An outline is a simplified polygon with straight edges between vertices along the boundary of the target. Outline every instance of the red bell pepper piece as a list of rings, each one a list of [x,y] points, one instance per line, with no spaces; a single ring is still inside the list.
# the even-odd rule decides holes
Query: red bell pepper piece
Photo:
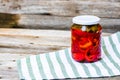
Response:
[[[73,56],[73,60],[74,59],[77,61],[84,61],[85,58],[84,53],[73,53],[72,58]]]
[[[88,42],[83,45],[81,45],[78,47],[85,49],[91,46],[92,45],[92,41],[88,40]]]
[[[95,61],[101,58],[99,57],[101,56],[99,47],[96,48],[93,46],[89,48],[88,49],[86,52],[85,57],[86,61],[91,62]]]

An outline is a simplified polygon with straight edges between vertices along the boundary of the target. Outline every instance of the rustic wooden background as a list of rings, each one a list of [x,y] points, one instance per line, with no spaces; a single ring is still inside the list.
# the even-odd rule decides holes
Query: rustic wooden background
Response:
[[[40,29],[58,29],[69,30],[72,23],[72,17],[79,15],[87,14],[94,15],[101,17],[101,22],[100,22],[103,27],[103,31],[108,32],[115,32],[120,30],[120,0],[0,0],[0,27],[8,27],[21,28]]]
[[[70,31],[70,27],[72,23],[72,18],[75,16],[79,15],[88,14],[95,15],[101,17],[101,22],[100,22],[103,27],[103,31],[106,32],[112,32],[103,35],[109,35],[113,32],[120,31],[120,0],[0,0],[0,80],[18,80],[18,74],[17,69],[16,60],[30,55],[43,53],[50,52],[70,47]],[[109,80],[119,80],[120,76],[116,77],[104,78],[97,79],[96,77],[96,80],[104,80],[108,79]],[[6,28],[23,28],[21,29],[4,29]],[[85,80],[95,80],[93,79],[82,79]],[[33,29],[37,29],[38,30],[33,30]],[[47,29],[51,29],[50,30],[46,30]],[[41,30],[44,29],[46,29],[45,30]]]

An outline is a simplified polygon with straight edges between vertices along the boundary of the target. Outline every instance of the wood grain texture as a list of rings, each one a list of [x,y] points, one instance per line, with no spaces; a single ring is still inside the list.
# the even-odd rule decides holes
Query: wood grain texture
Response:
[[[7,29],[1,28],[0,31],[0,80],[19,80],[18,72],[17,69],[16,60],[32,55],[44,53],[49,52],[56,51],[62,49],[64,49],[70,47],[70,31],[58,30],[42,30],[18,29]],[[107,80],[105,79],[112,80],[119,80],[120,78],[120,76],[116,76],[118,77],[101,78],[82,79],[80,79],[81,80]],[[111,33],[104,33],[101,35],[106,36],[111,35]],[[75,80],[79,80],[79,79],[73,79]]]
[[[45,16],[41,15],[21,15],[21,17],[19,21],[17,26],[24,28],[39,29],[57,29],[70,30],[70,28],[73,23],[72,24],[72,19],[73,17],[56,16],[52,16],[44,15]],[[102,25],[103,29],[103,31],[108,32],[115,32],[120,30],[120,19],[108,18],[101,18],[100,24]]]
[[[100,1],[96,0],[0,0],[0,27],[4,28],[7,27],[27,28],[34,29],[56,29],[69,30],[72,23],[72,19],[74,16],[86,14],[94,15],[98,16],[102,18],[101,22],[100,22],[103,27],[103,31],[108,32],[115,32],[120,30],[120,9],[120,0],[98,0]]]
[[[84,14],[90,14],[102,17],[113,18],[120,18],[120,1],[118,0],[98,0],[100,1],[96,0],[43,0],[45,1],[41,0],[0,0],[0,12],[11,13],[28,14],[41,14],[45,15],[46,14],[50,15],[63,16],[74,16]]]
[[[21,14],[22,15],[17,14],[16,14],[0,13],[0,27],[3,28],[7,27],[22,28],[37,29],[55,29],[59,30],[57,29],[62,30],[70,30],[70,28],[73,23],[72,22],[72,18],[74,17],[63,16],[59,16],[47,15],[43,15],[27,14],[23,14],[25,15]],[[101,18],[100,24],[102,25],[104,33],[105,32],[115,32],[120,30],[120,21],[119,23],[120,19],[118,18],[119,19],[113,18]]]
[[[18,53],[23,54],[34,54],[43,53],[50,52],[58,50],[64,49],[68,47],[70,47],[71,40],[70,38],[71,34],[70,31],[60,30],[37,30],[21,29],[7,29],[1,28],[0,31],[0,52],[5,53],[13,53],[20,54]],[[102,34],[105,36],[106,35],[111,35],[107,33]]]
[[[59,30],[37,30],[17,29],[19,30],[15,29],[10,30],[8,29],[0,29],[0,48],[1,46],[0,50],[1,52],[5,52],[9,53],[9,51],[13,51],[13,53],[22,53],[20,52],[25,53],[30,53],[32,52],[33,54],[42,53],[49,52],[57,50],[63,49],[69,46],[70,46],[70,32],[68,31],[62,31],[59,32]],[[60,34],[59,34],[60,32],[62,33]],[[61,37],[62,39],[59,38]],[[13,49],[14,48],[16,49]]]

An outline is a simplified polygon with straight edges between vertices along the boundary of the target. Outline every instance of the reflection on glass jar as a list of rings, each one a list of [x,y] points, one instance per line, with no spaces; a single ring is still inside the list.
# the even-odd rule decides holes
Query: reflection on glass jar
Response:
[[[73,59],[79,62],[93,62],[98,61],[101,57],[101,34],[102,28],[100,24],[99,23],[100,18],[99,18],[95,16],[84,15],[82,16],[78,16],[73,18],[73,24],[71,28],[71,36],[72,34],[71,39],[72,42],[71,47],[72,47],[71,50]]]

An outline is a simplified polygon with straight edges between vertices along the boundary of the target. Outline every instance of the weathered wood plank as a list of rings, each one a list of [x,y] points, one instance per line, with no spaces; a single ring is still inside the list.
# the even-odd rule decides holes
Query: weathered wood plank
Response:
[[[8,52],[12,52],[11,51],[15,53],[28,53],[28,54],[32,52],[34,54],[49,52],[51,52],[57,50],[63,49],[69,46],[70,46],[70,32],[68,31],[46,30],[29,30],[25,29],[27,30],[20,29],[16,30],[18,29],[0,29],[0,51],[4,53]],[[62,39],[59,38],[61,37]],[[60,33],[62,34],[59,34]],[[28,52],[29,51],[31,52]]]
[[[27,28],[40,29],[38,28],[44,29],[48,28],[49,29],[70,29],[70,28],[72,24],[72,18],[74,17],[64,17],[60,16],[62,17],[58,16],[49,16],[35,15],[21,15],[21,19],[19,21],[18,26],[23,28]],[[112,29],[115,33],[115,29],[118,30],[120,30],[120,26],[119,28],[120,24],[120,18],[116,19],[108,18],[101,18],[101,20],[100,24],[102,25],[103,29]]]
[[[73,16],[83,14],[89,14],[96,15],[102,17],[109,17],[116,18],[120,17],[120,4],[119,0],[104,0],[106,1],[101,0],[97,1],[99,0],[64,0],[60,1],[62,0],[57,0],[53,1],[49,0],[44,1],[42,0],[11,0],[13,1],[7,0],[0,0],[0,12],[10,13],[14,13],[31,14],[44,14],[60,16]]]
[[[70,36],[70,31],[66,31],[66,30],[41,30],[42,29],[34,30],[34,29],[12,29],[12,28],[0,28],[0,35],[14,35],[14,36],[17,35],[17,36],[32,36],[32,37],[39,37],[39,36],[49,36],[49,37],[69,37]],[[60,33],[60,34],[59,33]],[[59,35],[58,34],[59,34]]]
[[[34,15],[36,14],[31,15],[33,14],[29,15],[31,14],[27,15],[29,14],[24,15],[14,14],[0,13],[0,27],[4,28],[7,27],[18,27],[23,28],[38,29],[60,29],[69,30],[72,24],[72,19],[73,17],[64,16],[60,16],[46,15]],[[120,18],[101,18],[101,22],[100,23],[102,26],[104,30],[103,31],[111,32],[115,32],[119,30],[120,30],[120,21],[119,23],[120,19]],[[108,29],[110,30],[107,30]]]
[[[16,28],[20,27],[18,28],[22,28],[37,29],[53,29],[66,30],[70,30],[70,28],[72,24],[72,19],[73,17],[56,16],[42,15],[34,15],[36,14],[32,15],[28,14],[24,15],[14,14],[0,13],[0,28],[5,28],[9,27],[13,28],[12,27]],[[100,24],[102,25],[104,33],[105,32],[112,32],[112,33],[120,30],[120,21],[119,23],[120,19],[120,18],[116,19],[112,18],[101,18],[101,20]]]
[[[70,41],[71,43],[70,35],[70,31],[58,30],[34,30],[24,29],[26,30],[22,29],[0,29],[0,52],[5,53],[14,53],[21,54],[19,53],[28,54],[34,54],[43,53],[50,52],[58,50],[68,48],[66,47],[70,47]],[[104,36],[107,35],[111,35],[109,34],[103,34]]]

